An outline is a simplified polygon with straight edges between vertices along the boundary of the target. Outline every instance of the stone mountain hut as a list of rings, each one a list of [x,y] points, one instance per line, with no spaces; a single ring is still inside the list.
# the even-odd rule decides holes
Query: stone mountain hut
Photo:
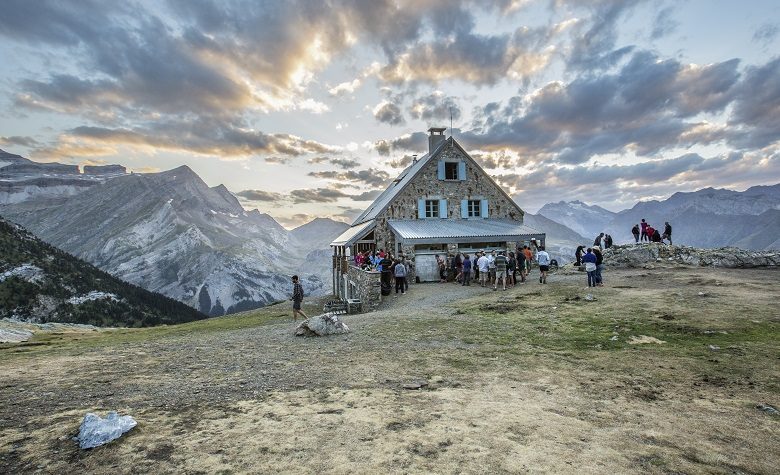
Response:
[[[363,213],[353,222],[352,226],[331,243],[333,250],[333,294],[343,300],[359,299],[366,310],[375,308],[381,298],[378,272],[361,270],[354,265],[354,256],[360,252],[383,249],[396,256],[403,254],[411,263],[410,282],[437,282],[439,278],[435,255],[461,252],[471,254],[479,250],[514,250],[517,244],[529,243],[533,239],[543,243],[545,234],[523,225],[524,212],[509,196],[452,137],[444,137],[445,128],[430,128],[429,133],[429,152],[419,159],[415,159]]]

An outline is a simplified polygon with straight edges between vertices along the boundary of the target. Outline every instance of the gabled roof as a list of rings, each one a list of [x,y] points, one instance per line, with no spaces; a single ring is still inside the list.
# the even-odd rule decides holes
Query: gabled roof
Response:
[[[404,189],[432,158],[436,156],[443,150],[445,145],[450,140],[443,140],[437,146],[432,153],[426,154],[401,172],[393,181],[384,192],[380,194],[368,208],[359,216],[353,222],[352,226],[374,219],[391,204],[394,198]]]
[[[366,221],[368,222],[353,226],[347,229],[332,242],[329,246],[341,246],[350,247],[357,241],[363,238],[367,234],[374,229],[376,225],[376,221]]]
[[[441,141],[433,151],[425,155],[412,164],[399,174],[382,194],[380,194],[368,208],[360,215],[355,220],[351,225],[354,226],[374,219],[388,207],[392,202],[415,177],[420,173],[427,163],[436,158],[444,149],[447,144],[455,146],[464,156],[469,158],[477,166],[478,170],[494,183],[494,184],[504,195],[512,205],[514,205],[523,215],[523,211],[506,192],[493,178],[486,174],[480,165],[473,160],[470,156],[453,137]]]

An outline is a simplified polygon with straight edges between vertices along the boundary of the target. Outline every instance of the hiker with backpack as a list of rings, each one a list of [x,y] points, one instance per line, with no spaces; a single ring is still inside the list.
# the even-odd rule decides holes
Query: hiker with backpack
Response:
[[[549,270],[550,260],[550,256],[545,250],[545,246],[539,246],[537,251],[536,258],[540,271],[540,275],[539,282],[546,285],[547,274]]]

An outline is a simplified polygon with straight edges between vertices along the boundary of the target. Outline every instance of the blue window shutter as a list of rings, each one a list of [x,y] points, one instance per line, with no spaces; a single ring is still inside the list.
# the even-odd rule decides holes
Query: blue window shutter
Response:
[[[468,218],[468,200],[461,200],[461,218]]]
[[[480,202],[481,206],[480,213],[482,218],[488,218],[488,200],[484,199]]]
[[[447,201],[446,199],[440,199],[439,202],[439,218],[448,218]]]
[[[462,161],[458,163],[458,174],[459,180],[463,181],[466,180],[466,162]]]
[[[439,160],[441,161],[438,161],[438,179],[440,180],[444,180],[445,178],[445,163],[443,160]]]
[[[418,199],[418,218],[420,219],[424,219],[425,217],[425,200],[423,199]]]

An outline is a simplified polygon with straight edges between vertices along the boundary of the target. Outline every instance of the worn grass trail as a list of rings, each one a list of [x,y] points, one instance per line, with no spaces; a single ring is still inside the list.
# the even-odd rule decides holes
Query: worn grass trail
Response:
[[[346,317],[352,334],[333,338],[295,339],[286,305],[196,323],[150,329],[39,335],[30,344],[0,347],[0,396],[5,403],[0,410],[0,471],[66,473],[416,472],[723,473],[772,473],[780,463],[777,447],[780,419],[755,408],[760,402],[780,407],[780,312],[777,308],[780,272],[767,270],[659,269],[607,273],[607,287],[587,291],[583,276],[554,276],[546,286],[531,282],[505,292],[450,284],[414,285],[406,296],[392,296],[378,312]],[[79,451],[71,440],[85,411],[113,410],[134,415],[140,425],[121,440],[91,451]],[[418,391],[402,390],[404,383],[426,379],[428,386]]]

